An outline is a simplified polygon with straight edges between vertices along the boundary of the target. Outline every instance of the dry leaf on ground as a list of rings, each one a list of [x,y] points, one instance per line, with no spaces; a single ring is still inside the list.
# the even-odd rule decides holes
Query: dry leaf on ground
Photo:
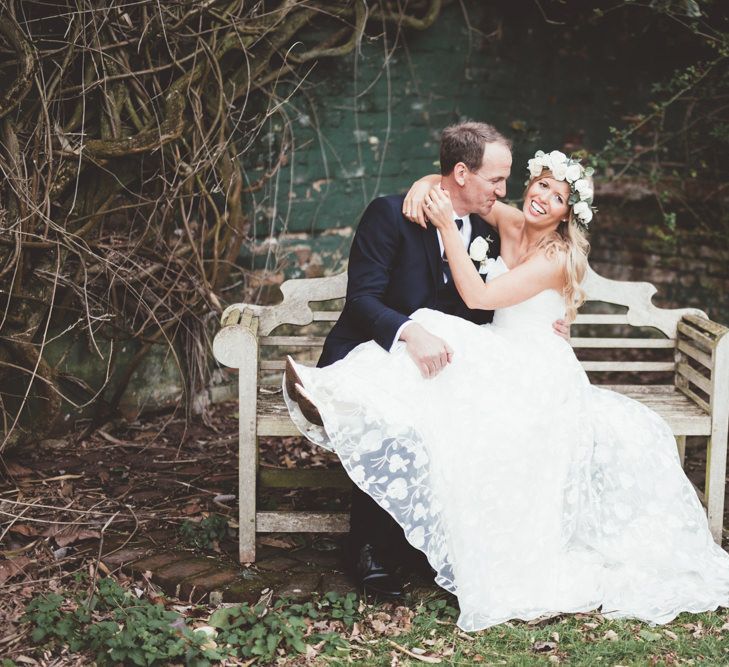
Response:
[[[31,562],[30,558],[23,556],[19,556],[10,560],[0,561],[0,584],[2,584],[9,579],[23,572],[24,568]]]

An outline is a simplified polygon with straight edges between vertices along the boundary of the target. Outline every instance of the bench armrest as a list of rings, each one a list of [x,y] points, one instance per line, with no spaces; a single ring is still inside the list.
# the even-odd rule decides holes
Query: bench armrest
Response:
[[[222,327],[213,340],[213,352],[216,360],[228,367],[240,369],[250,361],[252,353],[257,359],[259,316],[244,304],[226,309],[221,320]],[[258,369],[252,369],[254,373]]]
[[[693,315],[684,315],[677,325],[675,386],[709,414],[720,414],[729,412],[729,328],[704,317]]]

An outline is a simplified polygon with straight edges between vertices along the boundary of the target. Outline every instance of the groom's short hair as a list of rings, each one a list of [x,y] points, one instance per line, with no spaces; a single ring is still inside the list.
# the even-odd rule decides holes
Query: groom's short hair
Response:
[[[492,126],[483,122],[468,121],[446,127],[441,134],[440,149],[440,159],[441,175],[446,176],[450,174],[458,162],[463,162],[470,170],[475,171],[481,166],[486,145],[490,143],[501,143],[510,150],[512,146],[511,141],[505,137]]]

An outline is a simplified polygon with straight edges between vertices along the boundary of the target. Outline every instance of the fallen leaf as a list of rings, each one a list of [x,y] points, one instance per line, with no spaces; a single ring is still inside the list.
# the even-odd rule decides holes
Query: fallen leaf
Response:
[[[661,639],[661,633],[655,632],[648,630],[644,629],[639,632],[639,636],[646,641],[656,641]]]
[[[6,471],[9,476],[14,477],[26,477],[32,475],[33,471],[29,468],[25,467],[18,463],[13,461],[6,461],[4,465]]]
[[[439,657],[422,654],[417,653],[402,646],[391,640],[388,642],[394,647],[400,651],[413,658],[419,661],[431,664],[439,664],[442,662]]]
[[[379,633],[384,633],[387,629],[386,624],[382,621],[378,619],[374,619],[371,623],[372,629]]]
[[[603,638],[604,640],[613,641],[614,641],[618,640],[618,636],[616,632],[612,630],[608,630],[604,633]]]
[[[675,633],[669,630],[663,630],[664,634],[673,640],[677,640],[679,636]],[[728,629],[729,628],[729,624],[727,624]]]
[[[532,644],[532,650],[536,652],[546,652],[551,651],[557,648],[557,642],[541,641],[537,641]]]
[[[202,512],[202,507],[196,502],[192,502],[185,505],[182,509],[182,513],[187,516],[195,515]]]
[[[10,560],[0,561],[0,585],[9,579],[23,572],[24,568],[31,562],[29,557],[24,556],[19,556]]]
[[[42,533],[36,528],[32,526],[25,524],[14,524],[9,528],[9,532],[10,532],[26,536],[37,536]]]
[[[53,537],[58,547],[64,547],[79,541],[100,537],[100,532],[96,530],[92,530],[73,526],[69,526],[65,527],[56,525],[51,525],[42,535],[49,537]]]
[[[265,536],[257,539],[262,544],[269,546],[280,548],[290,549],[298,545],[296,543],[286,539]]]

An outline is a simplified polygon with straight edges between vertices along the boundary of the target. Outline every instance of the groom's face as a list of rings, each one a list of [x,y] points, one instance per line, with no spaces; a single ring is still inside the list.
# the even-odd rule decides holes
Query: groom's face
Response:
[[[495,202],[506,195],[506,182],[510,174],[512,162],[511,150],[501,143],[490,143],[485,146],[482,163],[478,169],[474,171],[469,170],[465,165],[462,171],[463,177],[463,183],[462,194],[469,212],[475,213],[482,217],[486,217],[490,212]]]

